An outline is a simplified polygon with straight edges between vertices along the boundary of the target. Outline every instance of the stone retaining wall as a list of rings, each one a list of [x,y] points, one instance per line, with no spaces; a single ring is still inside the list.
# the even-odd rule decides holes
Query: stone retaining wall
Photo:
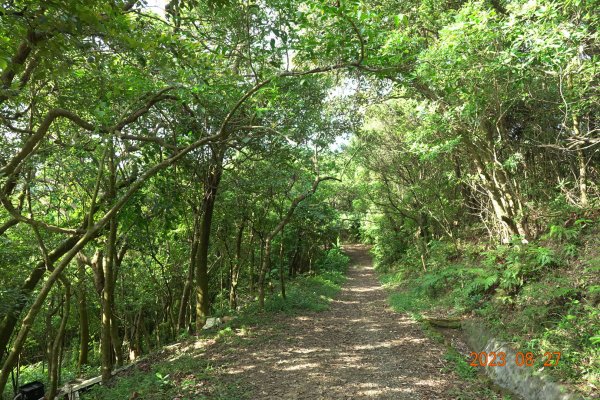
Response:
[[[527,400],[583,400],[583,397],[569,392],[566,388],[552,381],[541,372],[535,370],[531,367],[523,366],[519,367],[515,362],[516,351],[506,343],[499,341],[493,337],[483,323],[475,320],[464,320],[462,326],[466,341],[473,351],[480,352],[504,352],[506,356],[506,365],[502,367],[482,367],[487,375],[499,386],[522,396]]]

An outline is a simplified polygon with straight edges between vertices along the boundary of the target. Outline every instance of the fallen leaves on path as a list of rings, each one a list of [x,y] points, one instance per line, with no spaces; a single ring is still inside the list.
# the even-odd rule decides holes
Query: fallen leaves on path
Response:
[[[368,251],[364,246],[348,246],[345,251],[351,258],[351,267],[343,289],[328,311],[295,316],[279,315],[254,328],[253,338],[236,343],[235,351],[225,350],[226,345],[212,347],[203,355],[220,368],[219,379],[228,380],[237,386],[251,399],[311,399],[409,399],[413,400],[456,399],[466,384],[445,366],[445,347],[427,337],[418,324],[406,316],[395,313],[387,306],[386,293],[377,280]]]

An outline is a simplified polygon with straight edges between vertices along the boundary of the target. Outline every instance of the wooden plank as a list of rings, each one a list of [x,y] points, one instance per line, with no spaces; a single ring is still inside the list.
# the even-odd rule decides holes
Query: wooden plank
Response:
[[[66,396],[68,400],[72,400],[79,399],[78,391],[79,391],[93,385],[97,384],[101,384],[102,378],[101,376],[97,376],[83,381],[76,380],[66,384],[58,392],[57,397],[64,397]],[[115,370],[111,372],[111,375],[114,376],[132,367],[138,363],[136,362],[125,366]]]

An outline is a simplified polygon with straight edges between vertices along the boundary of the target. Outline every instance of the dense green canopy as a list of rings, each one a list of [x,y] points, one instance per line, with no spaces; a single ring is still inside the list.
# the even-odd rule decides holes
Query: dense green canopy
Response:
[[[285,280],[326,266],[340,240],[371,240],[380,264],[390,268],[404,260],[426,271],[436,266],[435,247],[442,242],[457,251],[470,239],[485,246],[534,244],[554,229],[554,238],[569,245],[569,228],[597,222],[600,203],[600,87],[599,2],[595,0],[384,1],[356,0],[321,1],[283,0],[171,0],[160,10],[141,0],[15,0],[4,3],[0,13],[0,394],[17,364],[48,363],[49,398],[54,397],[61,377],[99,367],[104,379],[127,360],[203,327],[206,317],[237,312],[256,303],[263,307],[274,286],[285,300]],[[485,289],[500,287],[513,296],[540,271],[505,271]],[[565,260],[576,258],[577,249],[566,246]],[[585,331],[583,341],[598,333]]]

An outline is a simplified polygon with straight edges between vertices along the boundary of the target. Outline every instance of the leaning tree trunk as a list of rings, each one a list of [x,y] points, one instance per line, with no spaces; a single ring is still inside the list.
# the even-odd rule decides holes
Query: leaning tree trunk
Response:
[[[63,312],[59,328],[57,332],[51,348],[49,363],[49,378],[50,384],[47,396],[47,398],[53,400],[55,397],[58,390],[59,381],[60,361],[59,356],[62,348],[62,344],[64,339],[66,327],[69,317],[70,307],[71,291],[70,284],[64,276],[60,278],[65,290]]]
[[[494,213],[500,225],[505,227],[508,231],[503,234],[503,241],[509,241],[511,235],[526,237],[526,233],[521,226],[521,230],[515,219],[515,210],[513,206],[514,203],[509,192],[508,194],[499,184],[497,177],[503,173],[502,171],[498,172],[493,176],[488,172],[483,161],[479,157],[475,157],[475,163],[481,183],[487,194],[491,202]]]
[[[509,174],[498,159],[495,138],[495,128],[487,121],[483,121],[481,128],[485,137],[476,145],[468,139],[468,134],[462,139],[474,162],[480,182],[492,204],[493,211],[501,230],[502,241],[508,242],[513,235],[526,239],[530,236],[524,220],[524,212],[520,195],[516,182],[510,180]]]
[[[19,320],[19,317],[24,308],[28,303],[29,296],[35,288],[42,278],[47,270],[46,262],[43,260],[38,262],[20,287],[18,300],[9,305],[9,309],[0,324],[0,360],[3,360],[12,335]],[[81,235],[74,235],[64,241],[57,247],[47,255],[48,262],[50,267],[73,247],[81,239]]]

